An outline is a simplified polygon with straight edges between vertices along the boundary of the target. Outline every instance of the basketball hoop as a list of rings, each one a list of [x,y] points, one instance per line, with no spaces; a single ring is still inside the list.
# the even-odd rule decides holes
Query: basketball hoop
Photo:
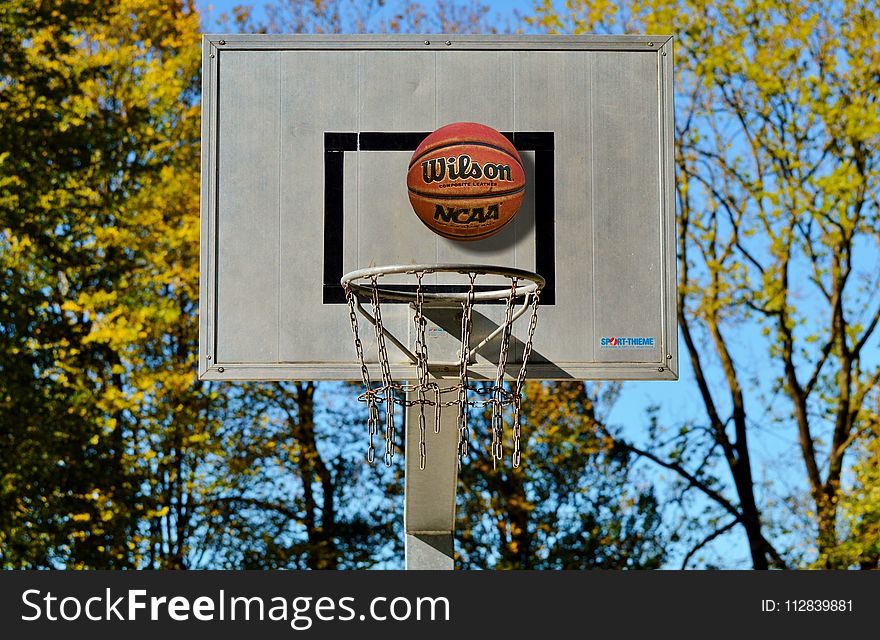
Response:
[[[434,432],[439,434],[441,409],[456,406],[458,413],[458,448],[459,460],[468,454],[468,409],[491,407],[491,451],[494,464],[503,457],[503,410],[512,406],[513,467],[518,467],[521,459],[520,402],[536,325],[540,292],[546,282],[539,274],[519,269],[471,264],[419,264],[377,267],[350,272],[341,278],[348,304],[354,342],[366,391],[357,398],[368,406],[369,445],[367,458],[371,464],[375,459],[374,437],[379,431],[379,406],[385,407],[385,465],[390,466],[394,456],[395,406],[418,407],[420,468],[424,470],[426,459],[425,433],[426,427],[425,406],[435,406]],[[424,309],[432,305],[461,305],[461,343],[456,384],[441,386],[431,378]],[[412,351],[385,328],[380,304],[384,301],[406,302],[412,307],[415,345]],[[500,335],[496,375],[491,385],[478,387],[470,383],[468,367],[477,352]],[[509,391],[503,386],[513,323],[530,310],[531,314],[520,369]],[[472,348],[470,344],[474,304],[497,302],[504,303],[504,318],[499,326]],[[364,356],[363,344],[359,335],[357,315],[358,311],[374,326],[382,384],[373,387]],[[396,382],[391,375],[386,338],[405,353],[416,367],[416,380],[412,383]],[[425,276],[437,273],[461,274],[467,277],[462,291],[426,292]],[[411,291],[383,283],[384,278],[401,275],[413,278],[415,287]],[[478,279],[504,279],[505,285],[479,286]],[[454,393],[454,400],[441,402],[441,394]],[[367,298],[370,310],[364,307],[359,297]]]

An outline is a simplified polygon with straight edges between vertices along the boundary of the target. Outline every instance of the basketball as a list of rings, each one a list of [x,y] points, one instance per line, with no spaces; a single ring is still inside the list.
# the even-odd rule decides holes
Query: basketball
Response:
[[[525,190],[525,175],[521,159],[514,145],[496,129],[477,123],[461,122],[443,126],[426,137],[414,152],[408,167],[407,180],[410,202],[419,219],[436,233],[450,239],[466,241],[482,240],[498,232],[513,219],[522,202]]]

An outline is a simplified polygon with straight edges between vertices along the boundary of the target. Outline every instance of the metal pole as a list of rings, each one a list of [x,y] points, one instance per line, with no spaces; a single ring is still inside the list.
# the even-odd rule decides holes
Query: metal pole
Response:
[[[424,469],[420,469],[419,438],[419,406],[412,403],[406,410],[405,426],[406,430],[405,449],[405,558],[407,570],[452,570],[454,566],[454,529],[458,463],[457,452],[458,435],[456,407],[448,407],[441,413],[440,434],[434,433],[434,412],[438,407],[426,407],[425,436],[427,455]],[[457,392],[447,392],[441,396],[441,402],[457,398]]]

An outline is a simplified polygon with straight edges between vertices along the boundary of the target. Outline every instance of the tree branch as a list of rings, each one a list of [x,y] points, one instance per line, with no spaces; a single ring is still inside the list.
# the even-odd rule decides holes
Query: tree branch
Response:
[[[624,440],[617,439],[602,426],[599,426],[601,430],[614,442],[620,447],[637,455],[648,459],[659,465],[676,473],[688,481],[689,485],[697,489],[714,501],[735,518],[737,522],[741,522],[741,513],[726,498],[677,463],[661,459],[660,457],[646,450],[640,448]]]
[[[681,567],[682,570],[686,569],[688,563],[693,556],[702,548],[725,533],[729,531],[734,527],[740,523],[736,520],[733,520],[721,528],[713,532],[702,540],[688,552],[682,562]]]
[[[869,325],[862,336],[850,352],[857,357],[878,325],[880,321],[880,307],[878,307]]]

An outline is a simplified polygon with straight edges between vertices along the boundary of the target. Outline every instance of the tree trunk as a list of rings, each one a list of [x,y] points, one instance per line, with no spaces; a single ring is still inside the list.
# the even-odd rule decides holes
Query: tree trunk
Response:
[[[328,467],[318,452],[314,417],[314,396],[315,386],[313,382],[295,384],[294,392],[297,406],[296,422],[291,424],[293,434],[300,451],[299,475],[303,486],[306,513],[304,521],[306,526],[309,552],[306,561],[308,567],[312,569],[336,569],[339,562],[336,542],[335,483]],[[315,481],[321,486],[320,508],[314,490]],[[316,518],[319,511],[321,518]]]

